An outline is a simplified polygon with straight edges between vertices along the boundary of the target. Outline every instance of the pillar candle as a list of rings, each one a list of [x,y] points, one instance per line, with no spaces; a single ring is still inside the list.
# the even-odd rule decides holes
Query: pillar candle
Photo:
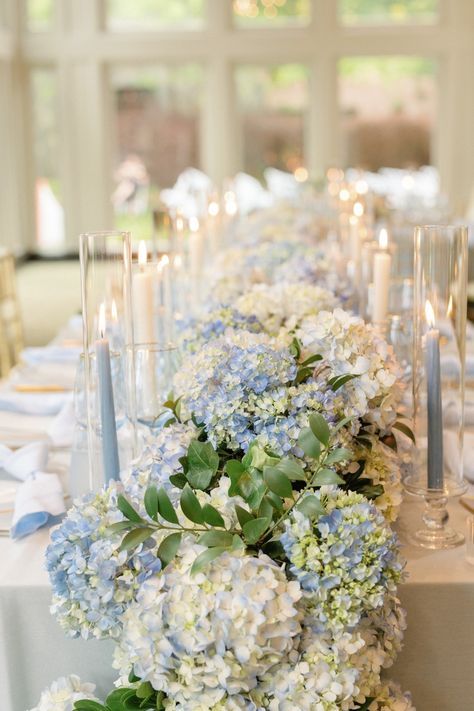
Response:
[[[100,337],[95,344],[98,378],[100,411],[102,438],[102,453],[105,482],[115,479],[119,479],[120,468],[119,461],[115,411],[112,380],[109,342],[105,335],[105,306],[103,302],[100,307],[99,320],[99,327]]]
[[[154,286],[154,277],[151,271],[147,271],[147,249],[145,241],[141,241],[139,245],[139,272],[134,274],[132,282],[134,321],[134,339],[136,344],[150,343],[154,342],[153,294]]]
[[[376,252],[374,256],[373,271],[374,277],[373,281],[374,285],[373,290],[373,304],[372,319],[374,323],[379,324],[384,323],[387,317],[389,296],[391,265],[391,256],[387,250],[388,244],[388,237],[386,229],[382,228],[380,232],[379,240],[380,250]]]
[[[428,450],[427,455],[428,489],[443,490],[443,433],[441,379],[439,339],[439,330],[434,327],[435,323],[433,308],[428,300],[425,307],[426,316],[429,328],[425,337],[425,360],[427,387],[427,428],[428,432],[427,443]]]

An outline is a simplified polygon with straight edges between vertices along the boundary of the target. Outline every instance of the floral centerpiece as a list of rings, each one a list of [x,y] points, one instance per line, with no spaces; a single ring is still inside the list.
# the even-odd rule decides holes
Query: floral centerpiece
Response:
[[[67,635],[115,640],[114,665],[118,673],[117,686],[103,702],[95,698],[92,685],[84,685],[75,677],[61,680],[43,694],[36,711],[112,711],[131,709],[191,711],[352,711],[410,711],[411,699],[394,684],[380,680],[382,670],[390,666],[401,646],[405,620],[396,592],[404,567],[390,522],[395,520],[400,502],[400,473],[394,431],[410,432],[396,417],[401,394],[398,368],[390,348],[368,324],[338,308],[339,298],[322,286],[288,284],[273,286],[270,282],[241,293],[231,308],[224,302],[183,333],[183,360],[173,382],[173,396],[165,403],[166,425],[131,468],[97,494],[80,498],[52,534],[46,562],[54,592],[52,609]],[[275,262],[280,263],[282,244],[277,241]]]

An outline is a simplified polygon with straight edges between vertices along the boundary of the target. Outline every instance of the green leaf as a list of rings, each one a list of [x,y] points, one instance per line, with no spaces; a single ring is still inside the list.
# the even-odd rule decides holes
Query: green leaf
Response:
[[[249,521],[253,520],[252,514],[242,507],[236,504],[235,507],[236,514],[240,525],[242,528]]]
[[[134,673],[134,669],[132,665],[132,668],[129,674],[128,679],[129,683],[134,683],[138,681],[140,681],[140,677],[139,677]]]
[[[196,496],[188,484],[187,484],[183,490],[180,499],[181,508],[185,516],[191,521],[198,524],[204,524],[204,518],[201,506]]]
[[[301,346],[299,340],[295,337],[294,337],[289,347],[289,350],[292,355],[298,360],[301,354]]]
[[[127,519],[136,523],[144,523],[144,520],[125,497],[123,494],[119,494],[117,502],[117,505],[119,509]]]
[[[202,508],[203,517],[206,524],[213,526],[225,528],[225,524],[224,520],[219,512],[210,504],[206,503]]]
[[[157,691],[156,702],[156,710],[159,711],[164,711],[164,704],[165,696],[164,692],[160,691],[158,693]]]
[[[210,442],[202,442],[195,440],[190,443],[187,454],[189,469],[187,473],[187,478],[189,482],[194,488],[204,490],[208,487],[219,466],[219,457],[217,453]]]
[[[215,547],[213,548],[209,548],[198,555],[193,564],[191,568],[191,575],[195,574],[202,571],[210,562],[218,557],[229,549],[222,547]]]
[[[295,384],[300,384],[304,382],[310,377],[312,376],[314,369],[310,367],[300,367],[297,372],[297,374],[295,380]]]
[[[378,484],[376,485],[366,485],[357,490],[362,494],[370,500],[376,499],[384,493],[384,489],[383,485]]]
[[[270,520],[265,517],[263,518],[258,518],[248,522],[243,526],[243,531],[246,541],[250,544],[256,543],[268,527]]]
[[[282,498],[291,498],[293,494],[293,491],[291,483],[287,476],[281,471],[275,467],[265,466],[263,472],[265,482],[270,490]]]
[[[325,419],[321,414],[317,413],[313,413],[309,418],[310,429],[320,442],[326,447],[328,446],[330,438],[330,430],[328,425]]]
[[[208,547],[220,547],[227,548],[231,546],[233,541],[233,535],[227,531],[209,530],[202,534],[197,542]]]
[[[107,527],[107,533],[113,534],[117,533],[122,532],[125,530],[129,530],[131,527],[131,522],[128,520],[124,521],[122,521],[112,524]]]
[[[175,557],[180,545],[182,536],[181,532],[177,532],[171,534],[164,539],[161,543],[157,551],[157,555],[160,559],[162,563],[163,567],[166,567]]]
[[[328,465],[344,461],[352,460],[354,454],[348,449],[342,447],[332,450],[325,459],[324,463]]]
[[[275,464],[279,461],[279,458],[273,457],[267,454],[264,449],[257,446],[254,446],[250,449],[251,453],[250,466],[262,471],[265,466],[271,466]]]
[[[156,486],[152,485],[153,486],[148,487],[145,493],[144,498],[144,503],[146,511],[150,518],[156,521],[158,512],[158,494]]]
[[[316,354],[311,356],[304,360],[301,364],[303,366],[308,366],[318,361],[322,361],[322,357],[320,354]]]
[[[323,468],[318,471],[313,479],[313,484],[318,486],[338,484],[343,484],[344,481],[333,469]]]
[[[136,696],[140,699],[147,699],[154,694],[154,690],[150,682],[143,682],[136,690]]]
[[[345,375],[337,376],[329,380],[328,383],[333,391],[335,392],[348,382],[358,377],[358,374],[347,374]]]
[[[282,511],[283,509],[283,501],[280,496],[277,495],[271,491],[268,491],[268,492],[264,498],[265,499],[270,503],[272,507],[278,511]]]
[[[237,550],[244,549],[245,545],[243,541],[239,535],[235,534],[233,537],[232,548],[232,550]]]
[[[262,501],[258,510],[257,517],[260,518],[273,518],[273,510],[274,508],[268,494],[263,497]],[[274,495],[275,499],[277,499],[280,507],[282,507],[282,503],[279,496]]]
[[[413,432],[409,426],[402,422],[398,421],[393,424],[392,428],[398,430],[408,437],[413,443],[414,444],[416,444],[416,441],[415,436]]]
[[[276,468],[284,473],[290,480],[295,481],[306,481],[306,477],[303,468],[293,459],[286,458],[280,460],[276,466]]]
[[[311,495],[304,496],[300,502],[296,508],[309,518],[317,518],[325,512],[324,506],[322,504],[319,498],[314,495],[310,494]]]
[[[233,459],[226,462],[225,469],[229,476],[234,475],[234,476],[242,474],[245,469],[245,467],[242,462],[238,460]]]
[[[158,505],[158,509],[159,513],[163,519],[170,523],[177,524],[179,523],[178,517],[176,512],[166,491],[163,487],[161,487],[157,492]]]
[[[317,437],[315,436],[310,428],[305,428],[301,430],[298,439],[298,445],[302,448],[304,453],[311,458],[318,459],[321,453],[320,443]]]
[[[97,702],[90,700],[81,700],[75,702],[74,709],[78,711],[108,711],[105,706]]]
[[[107,696],[106,701],[106,706],[108,710],[113,711],[122,711],[127,708],[126,703],[131,699],[136,697],[136,690],[129,688],[120,688],[113,691]],[[139,703],[135,703],[132,707],[138,708]]]
[[[355,417],[349,416],[345,417],[338,422],[334,428],[333,431],[335,433],[344,427],[351,422],[354,418]]]
[[[178,473],[179,474],[170,475],[169,479],[171,483],[175,486],[180,489],[183,489],[187,483],[187,480],[184,474]]]
[[[142,543],[149,538],[154,533],[154,529],[146,527],[139,527],[141,528],[136,528],[126,534],[122,541],[119,549],[120,551],[129,550],[136,547]]]

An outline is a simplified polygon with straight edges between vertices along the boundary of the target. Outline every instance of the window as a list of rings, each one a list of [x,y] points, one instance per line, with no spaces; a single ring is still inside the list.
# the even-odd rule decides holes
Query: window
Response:
[[[339,0],[339,15],[344,25],[356,25],[411,24],[429,24],[437,21],[439,10],[439,0]]]
[[[375,171],[382,167],[413,168],[432,163],[431,147],[436,113],[436,65],[434,61],[419,57],[345,57],[339,63],[339,98],[341,126],[343,141],[344,165],[360,166]]]
[[[54,0],[27,0],[26,9],[26,17],[28,30],[32,32],[44,32],[51,31],[53,27],[54,4]]]
[[[117,225],[122,229],[132,230],[136,238],[145,238],[151,234],[151,210],[158,205],[160,189],[172,186],[181,171],[190,166],[200,167],[199,131],[202,84],[202,70],[199,65],[189,64],[176,66],[157,66],[134,68],[113,68],[111,78],[115,101],[116,148],[114,168],[115,189],[112,198]]]
[[[164,29],[198,29],[203,24],[205,0],[107,0],[107,20],[108,28],[113,31],[150,31]]]
[[[306,67],[298,64],[287,64],[269,67],[248,65],[237,67],[236,74],[237,95],[242,143],[242,169],[258,178],[262,177],[264,169],[269,166],[292,172],[304,164],[305,112],[308,100],[308,80]]]
[[[55,70],[47,68],[39,68],[31,71],[31,91],[34,159],[35,172],[34,179],[37,246],[44,251],[54,251],[64,245],[64,212],[61,202],[61,194],[59,176],[59,147],[58,143],[59,127],[57,107],[57,82]]]
[[[265,27],[270,29],[275,27],[293,25],[304,25],[309,23],[311,15],[311,4],[310,0],[233,0],[233,8],[234,22],[237,27],[247,28],[248,27]]]

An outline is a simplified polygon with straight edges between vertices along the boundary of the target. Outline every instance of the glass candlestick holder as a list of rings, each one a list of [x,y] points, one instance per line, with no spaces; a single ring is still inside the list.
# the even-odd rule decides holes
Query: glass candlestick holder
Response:
[[[404,482],[407,491],[425,499],[424,526],[412,536],[418,545],[428,548],[451,548],[463,542],[464,536],[448,526],[447,502],[449,498],[462,494],[467,489],[463,476],[464,400],[465,349],[467,301],[467,227],[427,226],[415,228],[414,259],[413,359],[412,366],[413,398],[413,421],[416,443],[412,467]]]
[[[131,246],[130,233],[108,231],[82,234],[80,238],[81,287],[82,295],[85,400],[87,421],[89,468],[89,483],[91,490],[96,491],[109,480],[119,478],[120,471],[136,454],[135,435],[136,421],[132,318],[131,273]],[[126,433],[127,447],[119,447],[119,439]],[[128,424],[123,429],[117,425],[117,415]],[[118,398],[117,382],[122,384]]]

